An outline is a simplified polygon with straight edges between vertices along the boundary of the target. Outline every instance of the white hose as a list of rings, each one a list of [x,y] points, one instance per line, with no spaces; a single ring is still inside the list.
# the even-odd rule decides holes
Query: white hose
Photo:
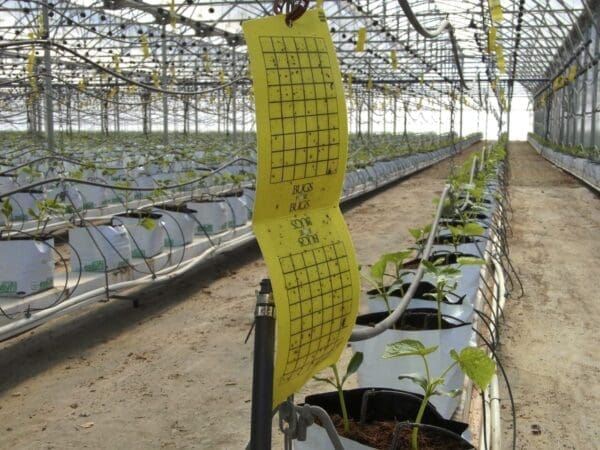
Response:
[[[479,441],[480,439],[479,450],[491,450],[490,444],[491,426],[491,420],[489,388],[483,392],[484,399],[483,404],[484,412],[486,420],[481,422]]]
[[[501,424],[500,401],[499,390],[499,386],[497,374],[494,374],[491,381],[489,388],[490,416],[490,421],[491,431],[490,440],[491,450],[501,450],[501,439],[502,435]]]

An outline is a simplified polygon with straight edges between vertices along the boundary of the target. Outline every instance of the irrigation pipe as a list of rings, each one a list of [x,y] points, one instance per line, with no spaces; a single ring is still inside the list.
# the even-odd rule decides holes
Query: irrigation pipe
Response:
[[[97,301],[98,296],[103,295],[107,292],[106,285],[78,296],[72,297],[55,306],[10,323],[3,327],[0,333],[0,341],[7,339],[17,334],[41,324],[42,321],[50,316],[58,316]],[[156,278],[151,274],[147,275],[140,279],[120,282],[111,285],[108,293],[124,289],[144,286],[155,283],[167,281],[179,276],[203,262],[209,257],[219,252],[225,251],[229,247],[240,245],[254,238],[252,235],[243,235],[226,242],[218,247],[211,247],[182,265],[178,270],[165,273],[165,272],[173,269],[166,268],[156,272]]]
[[[89,185],[109,189],[113,189],[127,191],[151,192],[156,190],[156,187],[148,188],[125,186],[119,186],[67,177],[56,177],[42,180],[36,182],[21,186],[15,189],[1,193],[1,197],[6,197],[25,190],[30,190],[36,187],[56,182],[58,183],[71,182],[71,183]],[[165,190],[188,186],[199,182],[212,176],[237,162],[242,161],[254,164],[257,162],[243,157],[239,157],[226,162],[212,171],[206,174],[189,181],[172,185],[159,186]]]
[[[488,438],[491,434],[491,424],[492,418],[490,417],[491,413],[490,403],[489,388],[482,393],[482,399],[483,417],[487,420],[483,420],[481,424],[480,431],[479,441],[480,441],[478,448],[482,450],[490,450],[490,446],[488,444]]]
[[[490,438],[491,450],[501,450],[501,425],[500,408],[499,385],[497,374],[494,374],[491,381],[489,388],[490,416],[491,433]]]
[[[349,340],[351,342],[362,341],[378,335],[391,328],[404,312],[415,293],[419,284],[421,281],[425,271],[425,267],[422,261],[429,258],[436,234],[437,228],[443,211],[445,199],[450,190],[450,185],[446,184],[440,197],[437,209],[422,257],[421,262],[409,287],[405,294],[392,314],[388,316],[383,320],[372,327],[358,327],[353,330]]]
[[[426,38],[432,39],[440,35],[444,31],[448,31],[451,41],[454,60],[459,74],[461,87],[465,88],[467,87],[465,82],[461,63],[458,51],[458,44],[454,33],[454,29],[451,23],[447,20],[443,20],[436,30],[431,30],[424,28],[420,23],[409,5],[407,0],[398,0],[401,7],[410,23],[416,31]]]

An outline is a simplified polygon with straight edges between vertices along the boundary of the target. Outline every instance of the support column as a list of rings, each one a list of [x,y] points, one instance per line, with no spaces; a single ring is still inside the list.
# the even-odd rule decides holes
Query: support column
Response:
[[[393,134],[396,135],[397,133],[397,95],[398,94],[394,93],[393,113],[393,121],[394,119],[393,126]]]
[[[463,98],[462,94],[459,98],[460,107],[459,114],[459,135],[462,140],[463,134]]]
[[[49,43],[44,45],[45,89],[46,126],[47,144],[48,150],[52,151],[55,147],[54,130],[53,105],[51,62],[51,51]],[[48,4],[48,0],[43,0],[42,9],[42,15],[44,30],[43,39],[49,39],[49,25]]]
[[[237,93],[235,83],[230,86],[231,97],[232,113],[232,120],[233,138],[235,142],[237,135],[237,120],[236,95]],[[232,74],[235,74],[236,62],[236,53],[235,48],[236,47],[232,46]]]
[[[168,80],[167,77],[167,44],[166,23],[163,23],[162,26],[162,68],[161,85],[162,89],[166,89]],[[163,142],[166,146],[168,143],[168,99],[166,94],[162,92],[163,116]]]

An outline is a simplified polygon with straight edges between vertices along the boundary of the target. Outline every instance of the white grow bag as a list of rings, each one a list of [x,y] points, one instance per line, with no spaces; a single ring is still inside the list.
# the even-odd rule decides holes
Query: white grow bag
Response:
[[[83,209],[89,209],[98,208],[104,206],[109,203],[109,200],[112,196],[108,189],[103,187],[85,184],[78,184],[77,187],[83,199]],[[92,181],[104,184],[108,183],[104,179],[92,178],[88,181]]]
[[[211,234],[217,234],[227,230],[233,226],[233,217],[231,207],[223,200],[218,201],[192,202],[187,203],[188,207],[197,212],[194,215],[196,220],[195,233],[198,235]]]
[[[43,191],[28,191],[26,192],[20,192],[9,195],[10,203],[13,209],[11,219],[18,221],[24,221],[30,219],[28,212],[29,208],[36,212],[38,211],[37,202],[41,201],[44,198]]]
[[[0,241],[0,296],[24,296],[39,292],[53,287],[53,277],[54,269],[53,252],[54,240],[50,238],[43,242],[31,239],[14,239]]]
[[[231,196],[222,195],[221,197],[227,204],[233,216],[233,226],[238,227],[246,224],[250,216],[250,212],[248,208],[247,203],[244,198],[242,194],[239,195]]]
[[[124,225],[129,235],[131,250],[131,256],[134,258],[149,258],[161,253],[164,247],[165,234],[164,225],[162,221],[162,215],[157,213],[151,214],[148,218],[154,220],[155,224],[154,228],[149,229],[139,224],[144,218],[143,216],[135,217],[126,214],[114,216],[112,220],[113,225]]]
[[[421,341],[426,347],[437,346],[438,350],[426,356],[430,369],[431,377],[436,377],[442,374],[454,361],[449,354],[451,349],[459,351],[468,345],[471,334],[471,323],[453,328],[438,330],[396,330],[390,329],[375,337],[366,340],[350,343],[354,352],[362,352],[364,356],[363,362],[357,371],[359,387],[373,387],[397,389],[422,394],[421,388],[411,380],[406,379],[400,380],[398,376],[408,374],[420,374],[425,377],[423,362],[419,356],[411,356],[387,359],[382,358],[386,345],[405,339],[412,339]],[[435,396],[430,399],[430,403],[436,408],[442,417],[449,419],[455,411],[459,401],[458,397],[452,398],[445,396]],[[446,392],[462,388],[464,376],[457,365],[445,376],[445,383],[440,386],[440,390]]]
[[[80,227],[69,230],[69,242],[71,246],[71,261],[72,271],[77,272],[81,271],[86,272],[103,272],[125,267],[129,264],[131,257],[131,247],[127,231],[124,226],[119,226],[99,225],[101,226]]]
[[[180,208],[180,211],[172,211],[167,209],[157,208],[153,211],[162,214],[161,220],[164,225],[165,232],[164,243],[165,247],[177,247],[186,245],[192,243],[197,223],[192,216],[197,211],[185,208]]]

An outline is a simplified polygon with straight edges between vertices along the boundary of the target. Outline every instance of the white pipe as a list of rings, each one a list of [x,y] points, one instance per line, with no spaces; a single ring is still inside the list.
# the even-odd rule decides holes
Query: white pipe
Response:
[[[479,450],[491,450],[490,444],[491,426],[491,417],[489,395],[489,388],[483,392],[484,401],[482,406],[485,412],[485,416],[486,420],[481,422],[479,441],[480,439]]]
[[[490,441],[491,450],[501,450],[501,441],[502,435],[501,424],[500,401],[499,390],[499,386],[497,374],[494,374],[489,387],[490,415],[491,434]]]

